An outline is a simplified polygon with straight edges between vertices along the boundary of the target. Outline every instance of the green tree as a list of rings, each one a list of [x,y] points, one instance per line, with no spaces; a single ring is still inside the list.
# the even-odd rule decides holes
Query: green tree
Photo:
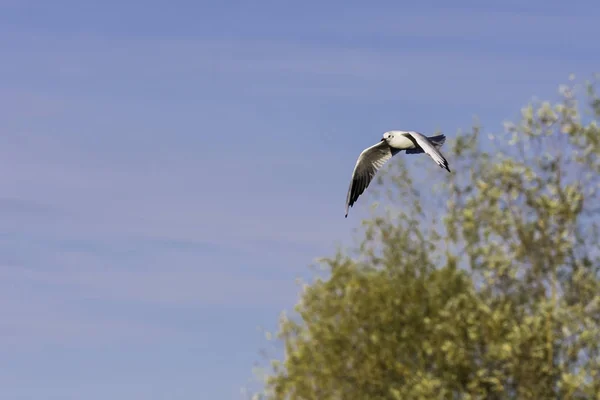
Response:
[[[399,211],[387,210],[365,222],[362,241],[354,252],[342,251],[322,261],[327,275],[306,286],[292,318],[283,317],[275,339],[285,348],[285,358],[273,362],[262,399],[557,399],[600,399],[600,251],[597,189],[600,184],[600,130],[595,120],[600,114],[600,101],[594,91],[595,83],[587,84],[587,92],[580,96],[577,85],[563,87],[558,104],[543,102],[526,106],[518,123],[506,125],[505,132],[484,137],[478,127],[448,143],[445,151],[454,171],[446,181],[432,189],[415,185],[402,157],[396,157],[382,182],[394,204],[403,204]],[[576,100],[584,97],[583,106]]]

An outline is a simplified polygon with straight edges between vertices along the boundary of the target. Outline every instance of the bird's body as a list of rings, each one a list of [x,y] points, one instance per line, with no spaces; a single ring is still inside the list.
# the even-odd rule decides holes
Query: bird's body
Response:
[[[415,148],[415,143],[406,135],[402,134],[397,131],[390,131],[387,141],[385,137],[381,141],[386,141],[389,146],[394,149],[403,150]]]
[[[404,150],[409,154],[415,154],[426,153],[441,167],[450,172],[447,161],[438,149],[445,143],[445,135],[440,135],[428,137],[414,131],[407,131],[393,130],[384,133],[380,142],[362,151],[356,163],[348,191],[346,201],[345,216],[347,217],[349,209],[368,186],[376,173],[388,160],[396,154]]]

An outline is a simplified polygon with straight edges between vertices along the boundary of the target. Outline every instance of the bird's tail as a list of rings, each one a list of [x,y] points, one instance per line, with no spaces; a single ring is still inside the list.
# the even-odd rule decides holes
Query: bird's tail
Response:
[[[429,136],[428,138],[434,146],[438,149],[445,143],[446,138],[444,134],[439,134],[441,135],[433,136]]]
[[[445,142],[446,138],[444,134],[439,134],[441,135],[427,137],[427,138],[435,148],[435,149],[439,150]],[[424,153],[423,149],[421,147],[417,146],[415,148],[406,150],[406,154],[419,154]]]

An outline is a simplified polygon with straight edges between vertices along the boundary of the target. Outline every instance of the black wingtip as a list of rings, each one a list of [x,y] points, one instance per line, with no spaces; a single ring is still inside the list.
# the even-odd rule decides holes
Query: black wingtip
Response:
[[[444,163],[440,164],[439,164],[441,168],[445,169],[449,172],[451,172],[451,171],[448,164],[446,160],[444,160]]]

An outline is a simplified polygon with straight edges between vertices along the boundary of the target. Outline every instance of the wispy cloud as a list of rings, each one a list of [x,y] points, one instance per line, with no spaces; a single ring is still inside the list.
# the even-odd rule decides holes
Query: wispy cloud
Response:
[[[449,47],[481,56],[490,55],[519,58],[526,54],[521,52],[526,49],[528,58],[537,59],[555,59],[564,57],[565,52],[572,54],[577,51],[590,51],[593,44],[586,39],[595,36],[594,16],[588,11],[584,12],[574,7],[567,7],[558,11],[548,7],[537,7],[533,10],[514,8],[494,9],[473,7],[463,8],[447,7],[408,9],[403,12],[401,18],[394,14],[382,13],[374,8],[366,7],[359,13],[348,13],[322,28],[331,34],[344,36],[359,33],[366,44],[366,39],[380,39],[383,47],[394,46],[405,47],[427,53],[435,49],[442,49]]]
[[[0,197],[0,215],[3,215],[7,216],[16,214],[21,215],[35,215],[35,216],[51,214],[57,211],[56,210],[42,203],[30,200],[17,198],[5,197]]]
[[[287,290],[288,281],[256,278],[254,274],[240,270],[229,272],[215,272],[211,261],[196,260],[171,254],[168,258],[163,255],[156,261],[146,265],[127,268],[107,262],[99,262],[82,253],[66,252],[57,256],[49,266],[23,267],[2,267],[0,274],[13,284],[44,286],[66,298],[71,296],[82,297],[97,301],[122,301],[140,304],[184,307],[192,309],[196,307],[255,307],[272,306],[276,303],[287,303],[297,296]],[[60,259],[60,266],[55,265]],[[165,267],[170,262],[170,268]]]
[[[370,92],[389,99],[422,102],[434,101],[440,105],[458,102],[474,104],[492,89],[497,95],[487,101],[503,101],[501,97],[510,93],[510,85],[525,84],[529,77],[522,66],[524,62],[542,74],[536,76],[537,83],[563,76],[571,69],[577,69],[577,57],[564,58],[564,52],[572,51],[576,42],[567,36],[562,36],[570,45],[559,51],[538,51],[540,47],[561,45],[554,36],[537,35],[530,51],[520,54],[510,48],[528,37],[512,30],[528,30],[533,17],[514,15],[458,14],[454,16],[443,13],[411,15],[401,24],[379,22],[373,25],[374,33],[395,38],[378,49],[358,44],[317,44],[310,42],[290,40],[238,39],[126,39],[117,42],[93,37],[72,39],[46,37],[32,41],[32,52],[21,52],[19,56],[31,66],[39,65],[43,59],[48,74],[75,82],[106,95],[106,88],[116,94],[120,92],[116,86],[100,86],[105,82],[122,83],[123,95],[128,98],[140,96],[131,88],[160,91],[171,97],[176,91],[188,98],[194,93],[209,91],[214,95],[211,101],[236,100],[231,97],[262,96],[266,99],[275,96],[312,96],[321,95],[361,97]],[[564,26],[565,20],[546,16],[548,33],[556,34],[555,24]],[[573,35],[579,37],[593,34],[592,25],[580,24]],[[437,44],[433,47],[414,39],[431,36]],[[509,47],[499,52],[500,43],[490,46],[491,39],[504,41]],[[461,45],[457,38],[479,43],[477,47]],[[430,84],[423,86],[415,76],[426,77]],[[499,27],[497,31],[483,29],[486,25]],[[440,36],[453,43],[440,45]],[[562,61],[560,65],[547,66],[549,61]],[[206,101],[205,97],[199,96],[197,100]],[[68,74],[69,68],[78,72]],[[379,18],[390,18],[379,14]]]
[[[0,353],[12,350],[25,348],[32,352],[49,345],[95,347],[109,344],[133,342],[138,344],[140,340],[154,341],[179,335],[177,330],[139,319],[133,319],[123,316],[95,313],[85,307],[90,303],[86,295],[77,294],[78,301],[74,302],[73,292],[55,291],[48,291],[49,282],[38,279],[35,271],[3,265],[0,269],[2,279],[0,299],[0,310],[4,317],[0,323]],[[47,270],[48,274],[55,274],[61,271]]]

